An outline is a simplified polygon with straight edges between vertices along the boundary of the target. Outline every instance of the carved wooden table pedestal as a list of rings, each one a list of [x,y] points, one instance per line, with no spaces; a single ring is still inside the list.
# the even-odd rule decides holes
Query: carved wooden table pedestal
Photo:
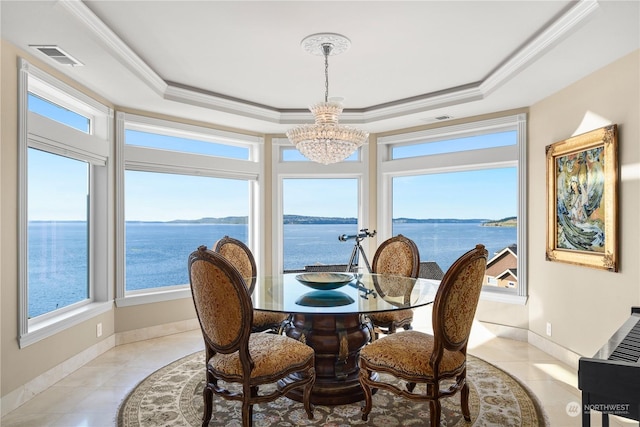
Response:
[[[345,404],[364,400],[364,395],[358,380],[358,359],[361,348],[370,341],[372,334],[371,326],[365,316],[357,314],[292,314],[284,329],[284,333],[288,336],[304,342],[315,350],[316,381],[311,396],[311,403],[321,405],[334,405]],[[298,388],[286,395],[291,398],[298,401],[302,401],[302,389]]]

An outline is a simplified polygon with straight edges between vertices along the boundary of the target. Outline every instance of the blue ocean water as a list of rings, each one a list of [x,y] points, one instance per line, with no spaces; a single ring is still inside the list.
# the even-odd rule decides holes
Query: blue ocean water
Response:
[[[211,248],[216,241],[223,236],[228,235],[246,242],[248,229],[247,225],[235,224],[201,224],[132,222],[126,224],[126,271],[125,275],[126,287],[128,291],[164,286],[181,285],[189,283],[187,266],[188,255],[201,245]]]
[[[239,224],[192,224],[133,222],[126,224],[126,287],[129,291],[188,283],[187,259],[189,254],[200,245],[212,246],[215,241],[226,234],[247,242],[247,226]],[[87,270],[77,267],[87,257],[86,224],[77,222],[44,223],[29,223],[29,312],[32,317],[83,299],[87,297]],[[484,227],[477,223],[425,223],[415,224],[402,223],[393,225],[393,235],[402,234],[414,240],[419,248],[421,261],[436,261],[444,272],[459,256],[479,243],[484,243],[491,256],[505,247],[516,243],[516,228],[506,227]],[[355,240],[341,241],[337,237],[343,234],[352,235],[357,233],[357,226],[352,224],[286,224],[284,228],[284,248],[285,270],[302,269],[305,265],[320,264],[348,264]],[[56,241],[56,247],[51,246],[52,241]]]
[[[410,224],[402,223],[393,225],[393,235],[402,234],[414,240],[419,249],[421,261],[435,261],[445,272],[457,258],[469,250],[474,248],[477,243],[484,244],[489,254],[489,258],[506,247],[517,243],[517,227],[489,227],[483,226],[479,223],[440,223]]]
[[[86,267],[88,254],[88,231],[86,222],[30,222],[28,228],[29,244],[28,271],[28,281],[29,285],[28,306],[29,317],[33,317],[68,305],[88,298],[88,271]]]
[[[461,255],[481,243],[486,246],[490,256],[517,241],[517,229],[513,227],[484,227],[478,223],[401,223],[393,225],[393,235],[402,234],[413,240],[419,248],[421,261],[435,261],[444,272]],[[357,226],[350,224],[324,225],[291,224],[284,226],[284,270],[297,269],[317,263],[328,264],[345,264],[349,261],[355,240],[344,242],[338,241],[338,236],[343,234],[354,235],[358,233]],[[373,254],[368,258],[371,263]]]

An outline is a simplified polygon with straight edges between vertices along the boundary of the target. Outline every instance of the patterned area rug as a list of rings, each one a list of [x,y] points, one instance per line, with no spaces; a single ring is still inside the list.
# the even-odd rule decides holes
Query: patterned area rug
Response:
[[[118,427],[200,426],[203,410],[202,393],[204,378],[204,352],[197,352],[176,361],[160,369],[142,381],[123,402],[118,412]],[[459,394],[442,400],[442,426],[549,426],[548,421],[535,396],[514,378],[494,366],[470,355],[467,364],[470,393],[471,424],[465,421],[460,411]],[[299,426],[345,427],[356,425],[383,426],[424,426],[429,424],[429,404],[401,399],[383,390],[374,395],[373,408],[366,423],[360,419],[360,403],[329,407],[316,405],[313,420],[308,420],[301,403],[282,397],[268,404],[254,405],[254,418],[253,423],[254,427]],[[241,426],[241,402],[227,401],[214,396],[214,414],[209,426]]]

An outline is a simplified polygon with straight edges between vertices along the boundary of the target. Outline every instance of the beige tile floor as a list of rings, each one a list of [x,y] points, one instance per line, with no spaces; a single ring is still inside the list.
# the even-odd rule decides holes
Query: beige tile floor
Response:
[[[203,348],[199,329],[115,347],[108,351],[7,415],[0,422],[1,427],[42,427],[47,426],[70,427],[99,427],[114,426],[117,410],[122,400],[138,382],[157,369],[180,357]],[[552,427],[572,427],[581,425],[581,418],[567,415],[566,406],[571,402],[580,402],[580,395],[577,386],[577,375],[574,370],[535,347],[523,342],[494,337],[479,326],[475,326],[468,352],[503,369],[521,380],[538,396],[548,416]],[[611,426],[637,426],[638,423],[611,417]],[[600,417],[592,414],[593,427],[601,426]]]

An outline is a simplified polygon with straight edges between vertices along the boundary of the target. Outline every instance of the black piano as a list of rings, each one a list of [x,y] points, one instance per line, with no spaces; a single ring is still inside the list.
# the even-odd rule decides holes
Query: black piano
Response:
[[[609,427],[608,415],[612,414],[637,421],[640,420],[640,307],[632,307],[631,315],[601,349],[591,358],[579,358],[578,381],[578,386],[582,393],[582,427],[590,427],[590,410],[602,412],[602,427]]]

